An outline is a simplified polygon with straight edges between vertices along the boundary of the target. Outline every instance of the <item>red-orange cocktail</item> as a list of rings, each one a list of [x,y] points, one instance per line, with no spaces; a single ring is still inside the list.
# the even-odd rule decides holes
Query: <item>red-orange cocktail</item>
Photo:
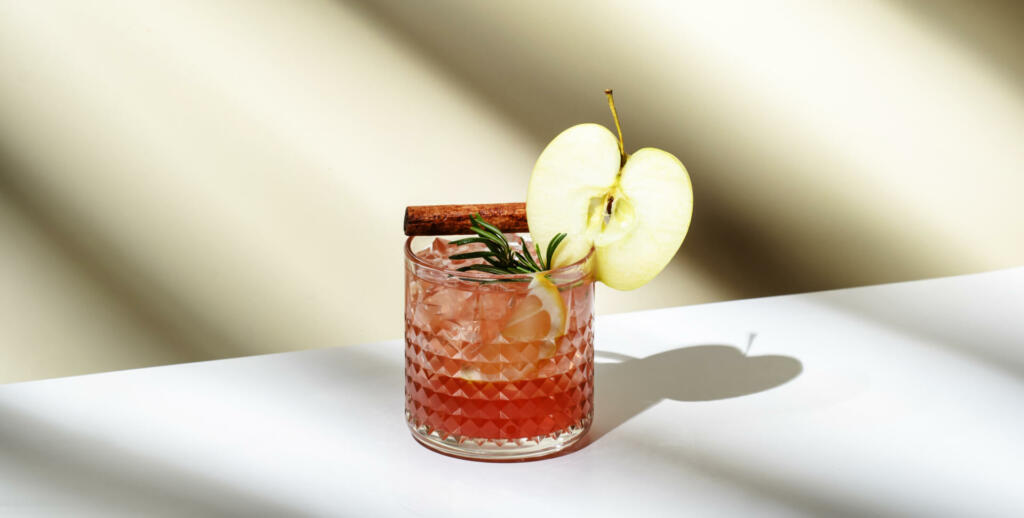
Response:
[[[467,246],[456,248],[440,238],[422,250],[413,252],[420,239],[408,238],[405,251],[406,302],[405,307],[406,371],[406,416],[414,437],[426,446],[450,454],[471,458],[508,459],[544,456],[565,448],[583,436],[591,423],[593,407],[593,324],[594,284],[589,268],[590,256],[574,264],[547,272],[527,275],[499,275],[481,272],[462,272],[455,270],[474,261],[452,261],[448,256],[471,248]]]

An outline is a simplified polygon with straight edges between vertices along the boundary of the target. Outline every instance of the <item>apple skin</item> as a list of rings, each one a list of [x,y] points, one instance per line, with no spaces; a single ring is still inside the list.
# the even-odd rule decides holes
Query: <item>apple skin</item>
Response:
[[[569,234],[556,254],[553,267],[564,266],[580,259],[595,247],[595,277],[609,286],[621,290],[631,290],[646,284],[662,271],[678,250],[686,235],[692,215],[692,189],[688,173],[682,163],[672,154],[653,148],[643,148],[630,155],[621,169],[618,140],[605,126],[587,123],[574,126],[564,131],[549,143],[538,159],[532,174],[527,196],[527,216],[532,238],[543,247],[560,231]]]

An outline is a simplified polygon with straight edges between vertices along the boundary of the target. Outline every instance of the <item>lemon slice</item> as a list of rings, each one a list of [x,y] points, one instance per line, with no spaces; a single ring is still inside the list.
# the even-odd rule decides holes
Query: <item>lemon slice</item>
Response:
[[[565,333],[566,323],[566,306],[556,286],[542,274],[536,273],[528,286],[528,294],[516,305],[501,332],[502,336],[511,342],[526,342],[542,340],[553,341]]]

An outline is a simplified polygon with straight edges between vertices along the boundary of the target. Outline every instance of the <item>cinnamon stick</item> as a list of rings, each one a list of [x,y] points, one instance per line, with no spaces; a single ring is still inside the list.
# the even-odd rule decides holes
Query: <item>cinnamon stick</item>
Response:
[[[447,235],[470,234],[470,215],[477,214],[506,233],[528,232],[525,203],[499,203],[497,204],[481,204],[410,206],[405,209],[404,230],[406,236],[433,235]]]

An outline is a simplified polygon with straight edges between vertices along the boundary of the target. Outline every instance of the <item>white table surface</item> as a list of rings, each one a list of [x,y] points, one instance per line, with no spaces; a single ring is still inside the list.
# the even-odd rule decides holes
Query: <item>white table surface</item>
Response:
[[[968,276],[606,316],[597,322],[596,421],[586,446],[565,456],[534,462],[503,464],[463,461],[430,452],[410,438],[403,419],[403,355],[400,341],[126,371],[0,386],[0,516],[42,515],[461,516],[477,518],[543,516],[779,516],[802,515],[943,516],[1024,516],[1024,267]]]

